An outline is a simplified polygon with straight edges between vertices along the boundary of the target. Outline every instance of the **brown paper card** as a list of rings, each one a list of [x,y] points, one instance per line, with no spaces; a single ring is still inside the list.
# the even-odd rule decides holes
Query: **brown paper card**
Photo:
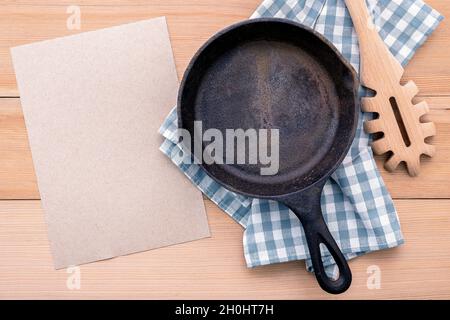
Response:
[[[178,82],[165,17],[120,26],[16,47],[11,49],[39,188],[46,217],[51,248],[56,269],[193,240],[210,236],[201,194],[159,150],[162,139],[156,131],[176,101]]]

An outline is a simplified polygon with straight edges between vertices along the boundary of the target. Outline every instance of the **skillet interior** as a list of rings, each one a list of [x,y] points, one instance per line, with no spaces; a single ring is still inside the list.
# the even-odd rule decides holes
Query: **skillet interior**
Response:
[[[357,85],[354,72],[330,45],[308,29],[292,23],[275,19],[259,19],[240,24],[218,34],[197,53],[187,70],[181,86],[178,104],[179,127],[189,130],[194,138],[193,120],[203,121],[203,129],[216,128],[222,131],[225,137],[225,129],[279,129],[279,170],[277,175],[265,176],[260,174],[261,164],[252,165],[202,164],[207,173],[235,191],[257,197],[270,197],[287,194],[304,189],[329,174],[340,162],[347,151],[354,134],[356,118]]]

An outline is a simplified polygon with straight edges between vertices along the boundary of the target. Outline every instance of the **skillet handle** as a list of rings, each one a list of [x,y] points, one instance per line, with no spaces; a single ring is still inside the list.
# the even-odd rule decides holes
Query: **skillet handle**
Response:
[[[315,186],[298,195],[294,198],[290,197],[282,200],[296,215],[300,220],[304,229],[315,275],[318,282],[322,289],[331,294],[337,294],[345,292],[351,286],[352,274],[347,262],[330,232],[324,220],[321,209],[320,202],[321,193],[324,183],[319,186]],[[321,255],[320,244],[324,244],[334,259],[339,269],[339,275],[338,279],[334,280],[328,277],[325,271]]]

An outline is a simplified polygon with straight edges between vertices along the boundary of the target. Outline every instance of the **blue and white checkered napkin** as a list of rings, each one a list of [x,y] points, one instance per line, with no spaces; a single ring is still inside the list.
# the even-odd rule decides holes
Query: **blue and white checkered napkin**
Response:
[[[327,224],[347,260],[368,252],[397,246],[403,242],[398,217],[391,198],[377,169],[369,143],[370,138],[363,130],[362,122],[371,118],[371,114],[361,113],[355,140],[343,163],[326,183],[321,199],[322,209]],[[174,108],[160,128],[160,133],[166,138],[160,148],[186,175],[202,192],[245,228],[243,242],[246,262],[249,267],[305,259],[308,270],[312,269],[303,229],[298,219],[282,204],[273,201],[250,198],[236,194],[226,189],[214,181],[196,164],[185,164],[179,156],[180,152],[177,134],[177,116]],[[353,28],[352,21],[343,0],[265,0],[257,9],[251,18],[264,17],[274,17],[291,19],[313,28],[331,41],[357,70],[359,70],[359,51],[356,33]],[[442,16],[420,0],[368,0],[367,3],[380,34],[391,51],[402,64],[406,65],[417,49],[437,26]],[[332,259],[329,254],[323,257],[328,273],[336,273]]]

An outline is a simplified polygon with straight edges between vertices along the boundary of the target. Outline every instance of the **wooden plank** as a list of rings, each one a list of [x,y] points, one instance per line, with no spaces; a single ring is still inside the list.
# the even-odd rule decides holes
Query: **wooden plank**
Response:
[[[225,26],[246,18],[252,13],[260,0],[243,1],[235,0],[223,1],[219,0],[195,1],[168,0],[170,1],[153,1],[149,3],[142,1],[127,1],[125,5],[117,5],[114,1],[109,5],[94,6],[85,1],[86,6],[81,6],[81,30],[67,30],[66,21],[69,16],[66,12],[67,6],[55,5],[56,1],[49,2],[45,5],[26,4],[1,6],[0,15],[0,61],[2,61],[0,72],[0,96],[19,96],[10,57],[9,48],[17,45],[108,27],[159,16],[166,16],[178,72],[181,75],[193,54],[209,37]]]
[[[0,101],[0,199],[39,199],[39,194],[30,150],[23,116],[19,99],[2,98]]]
[[[438,132],[432,141],[437,147],[436,157],[423,159],[421,174],[417,177],[409,177],[404,169],[400,169],[393,173],[388,173],[382,168],[383,162],[383,157],[377,157],[377,162],[388,189],[394,198],[450,198],[450,189],[448,185],[450,178],[450,132],[450,97],[426,98],[433,112],[427,118],[436,122]],[[39,194],[34,173],[24,122],[19,99],[15,98],[2,98],[0,102],[0,199],[39,199]]]
[[[414,80],[420,90],[420,95],[448,95],[450,92],[450,60],[448,57],[448,49],[450,42],[450,25],[448,19],[450,16],[450,2],[447,0],[425,0],[425,2],[440,12],[446,19],[443,20],[433,34],[429,37],[427,41],[417,52],[414,57],[405,69],[404,82],[408,80]]]
[[[222,28],[232,23],[248,18],[262,0],[200,0],[179,0],[153,1],[135,0],[124,2],[116,0],[109,0],[79,1],[81,9],[81,30],[67,30],[66,25],[66,20],[69,16],[66,12],[67,5],[74,4],[70,1],[52,1],[48,0],[30,1],[7,1],[1,6],[0,15],[0,96],[19,96],[10,57],[9,48],[18,45],[77,33],[163,15],[167,16],[178,73],[181,75],[191,57],[200,45],[213,34]],[[450,24],[444,20],[439,28],[419,51],[406,70],[404,80],[413,79],[421,90],[421,95],[437,95],[450,94],[450,59],[448,59],[448,49],[450,38]],[[428,3],[445,15],[450,15],[450,3],[446,0],[429,0]]]
[[[212,234],[211,238],[126,256],[81,266],[81,290],[69,290],[66,286],[68,275],[66,270],[55,271],[52,265],[43,214],[39,201],[0,201],[0,298],[124,298],[195,299],[199,298],[214,299],[228,298],[239,299],[313,299],[317,298],[334,299],[412,299],[421,298],[450,299],[450,244],[449,221],[450,200],[397,200],[396,204],[401,220],[406,243],[400,247],[373,253],[350,261],[354,278],[352,286],[348,292],[339,296],[332,296],[320,291],[313,276],[305,271],[304,262],[293,262],[250,269],[246,268],[243,256],[241,227],[209,201],[205,201]],[[378,266],[381,271],[381,289],[367,289],[368,270],[369,266]]]

